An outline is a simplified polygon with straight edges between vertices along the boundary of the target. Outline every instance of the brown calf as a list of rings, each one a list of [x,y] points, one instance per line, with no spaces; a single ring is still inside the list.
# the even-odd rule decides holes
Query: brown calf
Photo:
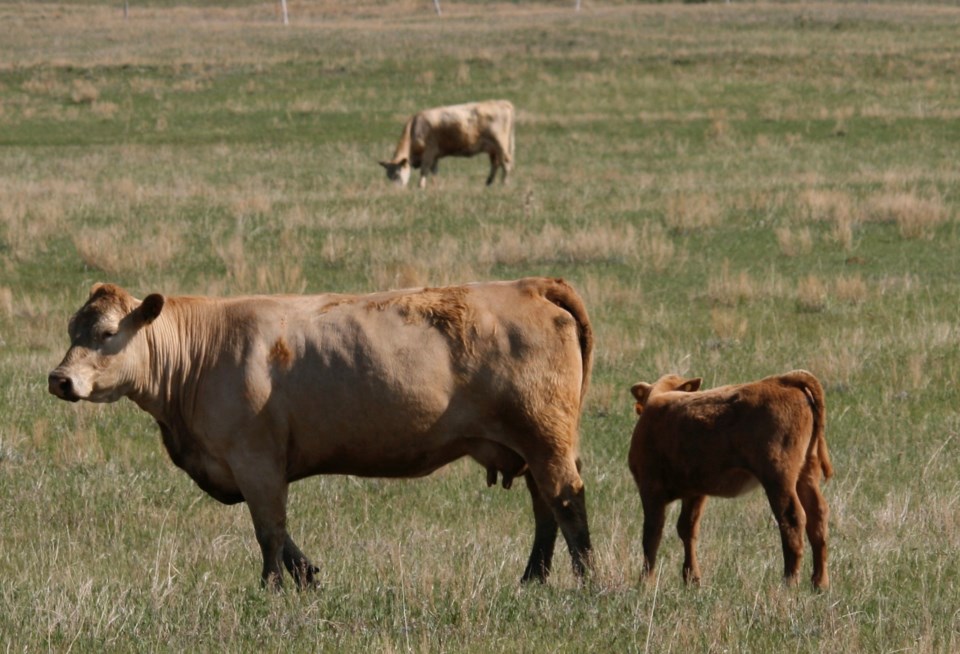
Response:
[[[664,524],[666,505],[679,498],[683,502],[676,529],[684,545],[683,579],[698,584],[701,575],[695,551],[700,519],[707,496],[735,497],[762,485],[780,529],[784,558],[784,576],[787,583],[796,583],[803,554],[804,527],[813,550],[813,585],[820,590],[828,586],[827,559],[828,508],[819,488],[821,472],[826,479],[833,474],[824,434],[825,416],[823,387],[811,373],[800,370],[754,382],[697,392],[702,380],[666,375],[653,384],[640,382],[631,387],[639,417],[633,434],[628,463],[640,492],[644,513],[643,538],[644,562],[642,578],[651,578]]]

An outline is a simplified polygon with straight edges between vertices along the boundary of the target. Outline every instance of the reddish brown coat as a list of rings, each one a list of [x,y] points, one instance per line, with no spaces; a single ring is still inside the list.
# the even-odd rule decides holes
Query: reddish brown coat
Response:
[[[818,588],[827,587],[827,527],[828,509],[819,489],[821,474],[827,479],[833,474],[824,433],[826,417],[822,385],[811,373],[800,370],[750,383],[699,391],[701,380],[666,375],[653,384],[639,382],[632,387],[639,419],[634,430],[628,463],[640,492],[644,513],[644,578],[652,575],[668,504],[678,499],[683,500],[677,528],[685,548],[684,581],[699,582],[700,573],[695,550],[700,518],[707,496],[735,497],[760,485],[765,491],[780,529],[784,558],[784,574],[788,582],[796,582],[802,557],[804,528],[813,549],[813,585]]]

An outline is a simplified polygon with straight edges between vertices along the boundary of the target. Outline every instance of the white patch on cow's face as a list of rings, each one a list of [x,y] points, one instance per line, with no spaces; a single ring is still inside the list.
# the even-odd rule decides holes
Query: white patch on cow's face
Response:
[[[133,389],[142,352],[142,339],[137,339],[140,328],[143,324],[142,310],[126,313],[118,306],[92,305],[88,303],[72,319],[68,330],[71,342],[70,347],[59,366],[48,377],[49,391],[59,398],[70,401],[113,402],[129,394]]]

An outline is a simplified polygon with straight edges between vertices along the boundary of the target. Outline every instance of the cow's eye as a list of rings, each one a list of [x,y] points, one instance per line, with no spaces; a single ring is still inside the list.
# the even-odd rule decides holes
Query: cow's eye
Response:
[[[103,341],[107,341],[116,335],[116,331],[108,331],[110,330],[102,332],[101,339]]]

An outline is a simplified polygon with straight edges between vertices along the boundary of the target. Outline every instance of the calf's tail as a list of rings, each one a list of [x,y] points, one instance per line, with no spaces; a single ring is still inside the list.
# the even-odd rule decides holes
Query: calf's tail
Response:
[[[824,478],[829,479],[834,474],[825,437],[826,418],[824,392],[819,380],[812,374],[803,370],[796,370],[781,376],[781,380],[791,386],[801,389],[805,394],[812,411],[814,420],[813,433],[810,446],[811,450],[815,448]]]

